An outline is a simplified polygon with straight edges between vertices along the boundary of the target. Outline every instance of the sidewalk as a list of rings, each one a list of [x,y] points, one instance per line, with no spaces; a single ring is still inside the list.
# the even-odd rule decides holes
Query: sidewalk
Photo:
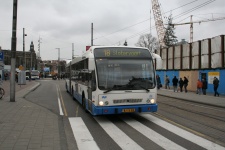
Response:
[[[182,92],[174,92],[172,88],[170,89],[166,89],[162,88],[157,91],[159,96],[160,95],[175,98],[182,100],[191,101],[193,102],[205,104],[213,106],[225,108],[225,96],[215,97],[215,96],[211,94],[203,95],[196,94],[195,92],[186,92],[188,93]]]
[[[30,102],[24,99],[24,96],[35,88],[39,86],[39,83],[34,81],[27,81],[25,85],[20,85],[22,86],[16,84],[16,97],[15,102],[10,102],[10,81],[3,81],[2,86],[5,90],[6,95],[0,101],[0,150],[26,150],[30,149],[53,150],[61,150],[60,144],[59,127],[58,122],[59,116],[40,106]]]

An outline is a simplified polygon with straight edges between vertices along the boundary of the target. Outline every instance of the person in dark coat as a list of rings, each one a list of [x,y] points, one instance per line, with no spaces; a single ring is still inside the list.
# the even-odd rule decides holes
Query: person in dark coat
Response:
[[[157,89],[160,89],[161,85],[161,80],[159,76],[160,75],[156,75],[157,87]]]
[[[202,80],[202,89],[203,95],[206,95],[207,83],[206,79],[204,77]]]
[[[183,79],[181,77],[179,81],[180,92],[183,92]]]
[[[18,73],[16,72],[15,77],[17,84],[18,82]]]
[[[188,83],[189,82],[187,78],[184,76],[184,79],[183,83],[185,92],[187,93],[187,89]]]
[[[219,94],[217,90],[219,85],[219,81],[218,78],[214,77],[213,83],[214,87],[214,96],[218,95],[219,98]]]
[[[172,78],[174,92],[176,92],[177,91],[178,93],[177,84],[178,86],[178,80],[175,75],[173,79]]]
[[[170,80],[168,76],[166,74],[165,83],[165,87],[167,90],[167,86],[170,90],[169,82],[170,84]]]

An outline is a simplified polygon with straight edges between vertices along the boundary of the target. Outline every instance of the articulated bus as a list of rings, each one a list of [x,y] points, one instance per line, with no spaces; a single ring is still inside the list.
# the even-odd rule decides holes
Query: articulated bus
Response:
[[[66,79],[66,89],[68,93],[84,107],[85,111],[89,112],[93,115],[122,114],[125,113],[156,112],[158,107],[156,101],[157,97],[157,93],[154,63],[153,59],[153,55],[148,49],[139,47],[117,46],[92,46],[83,56],[73,59],[67,67],[70,73],[68,73],[69,78]]]

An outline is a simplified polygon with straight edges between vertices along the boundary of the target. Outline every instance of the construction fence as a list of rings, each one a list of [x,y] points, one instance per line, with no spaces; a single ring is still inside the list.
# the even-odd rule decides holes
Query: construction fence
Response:
[[[163,85],[166,74],[170,77],[171,81],[174,76],[178,78],[186,76],[189,80],[189,84],[188,89],[190,91],[196,91],[196,84],[198,79],[206,78],[208,83],[208,87],[207,92],[214,93],[212,81],[215,75],[220,81],[219,89],[218,89],[221,94],[225,94],[225,58],[224,60],[225,54],[225,45],[224,47],[225,40],[224,35],[220,35],[212,38],[194,42],[175,46],[168,48],[161,49],[157,51],[157,54],[161,56],[162,60],[162,68],[156,67],[157,73],[161,78]],[[170,83],[172,87],[172,83],[170,82]]]

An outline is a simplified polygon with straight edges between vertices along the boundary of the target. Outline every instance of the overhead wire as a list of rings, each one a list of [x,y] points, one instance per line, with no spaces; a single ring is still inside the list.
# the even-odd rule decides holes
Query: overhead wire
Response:
[[[145,20],[144,20],[140,22],[134,24],[121,29],[115,31],[100,37],[93,39],[96,40],[97,40],[97,39],[105,37],[113,34],[127,29],[135,26],[145,22],[151,19],[147,19]],[[180,6],[170,10],[162,14],[165,14],[171,12],[169,11],[174,11],[175,10],[183,7],[191,4],[199,0],[194,0],[192,1]]]
[[[180,14],[175,16],[174,19],[179,18],[179,17],[187,14],[198,9],[203,7],[217,0],[207,0],[209,1],[205,2],[204,3],[199,5],[184,12]]]
[[[198,9],[211,3],[215,1],[216,0],[208,0],[208,1],[201,4],[196,7],[195,7],[191,9],[176,16],[178,18],[174,18],[176,19],[181,17],[189,13]],[[123,38],[126,39],[132,39],[130,38]],[[185,6],[187,5],[183,5],[181,6]],[[129,36],[132,37],[133,39],[133,36]],[[122,41],[121,39],[120,41]],[[135,34],[136,36],[136,33]]]

